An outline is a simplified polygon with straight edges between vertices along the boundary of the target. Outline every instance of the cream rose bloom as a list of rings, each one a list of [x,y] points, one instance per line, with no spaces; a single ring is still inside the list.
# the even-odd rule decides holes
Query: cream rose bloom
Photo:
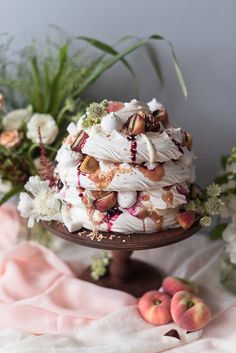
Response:
[[[13,130],[17,130],[25,123],[29,120],[32,115],[32,106],[29,106],[25,109],[20,109],[14,110],[10,112],[4,116],[2,121],[4,130],[7,131]]]
[[[12,148],[16,146],[20,143],[22,135],[16,130],[11,130],[13,131],[3,131],[0,135],[0,145],[4,146],[6,148]]]
[[[36,113],[31,118],[27,124],[27,137],[34,143],[39,143],[39,127],[43,143],[50,144],[54,142],[58,134],[59,130],[57,126],[55,121],[52,116],[46,114],[42,114]]]

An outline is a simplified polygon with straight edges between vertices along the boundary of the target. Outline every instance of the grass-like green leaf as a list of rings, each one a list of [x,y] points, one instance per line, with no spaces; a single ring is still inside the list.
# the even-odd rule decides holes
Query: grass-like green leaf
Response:
[[[89,76],[85,79],[80,88],[77,93],[80,94],[85,90],[95,81],[107,70],[113,66],[116,63],[122,59],[126,56],[142,46],[146,43],[146,40],[141,40],[123,50],[119,52],[111,58],[109,59],[101,60],[96,66],[95,65],[91,71]]]
[[[224,231],[227,226],[227,224],[223,223],[219,224],[218,224],[212,229],[211,234],[211,239],[216,240],[221,238],[222,236],[223,231]]]
[[[114,56],[119,54],[120,53],[111,46],[106,43],[96,39],[88,37],[82,36],[81,36],[77,38],[79,39],[87,42],[91,45],[102,51],[107,54],[109,54]],[[121,61],[126,67],[130,72],[131,74],[135,76],[135,73],[128,61],[123,58],[120,58]]]
[[[166,39],[162,36],[154,34],[149,37],[152,40],[164,40],[169,46],[171,50],[172,58],[172,60],[175,70],[178,81],[182,90],[183,95],[187,98],[188,94],[188,92],[186,84],[176,56],[172,43],[168,40]]]
[[[18,194],[23,191],[24,191],[24,187],[22,186],[18,186],[14,187],[8,192],[0,199],[0,206],[1,206],[14,196]]]

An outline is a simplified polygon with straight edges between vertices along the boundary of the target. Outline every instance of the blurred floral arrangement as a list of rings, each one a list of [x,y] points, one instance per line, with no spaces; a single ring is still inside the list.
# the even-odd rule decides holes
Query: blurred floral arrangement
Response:
[[[62,45],[48,39],[43,50],[34,42],[30,44],[18,52],[16,62],[8,54],[11,42],[2,35],[0,39],[4,42],[0,45],[0,173],[0,192],[4,193],[0,205],[23,190],[23,186],[31,175],[41,175],[47,170],[52,169],[52,163],[59,145],[64,137],[68,123],[79,119],[84,105],[83,94],[104,72],[118,62],[122,62],[133,76],[135,72],[125,57],[142,46],[146,47],[150,41],[165,40],[170,47],[174,66],[179,83],[184,95],[187,96],[187,89],[171,43],[159,35],[153,35],[145,39],[135,40],[131,37],[122,38],[118,45],[132,39],[132,44],[119,51],[112,46],[93,38],[84,37],[68,38]],[[77,40],[85,42],[89,46],[98,50],[100,54],[87,55],[86,48],[77,50],[73,46]],[[160,68],[150,51],[146,51],[149,58],[158,76],[162,82],[162,76]]]
[[[221,237],[227,242],[226,250],[232,263],[236,264],[236,147],[233,147],[231,154],[227,156],[223,156],[221,160],[223,170],[219,176],[214,180],[221,188],[221,199],[223,202],[223,206],[220,214],[217,219],[217,225],[213,228],[212,233],[212,237],[217,239]]]

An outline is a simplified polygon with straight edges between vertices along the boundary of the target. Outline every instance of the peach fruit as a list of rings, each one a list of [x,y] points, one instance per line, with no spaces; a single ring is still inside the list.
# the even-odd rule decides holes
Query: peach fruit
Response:
[[[117,192],[111,192],[109,193],[95,201],[94,206],[95,208],[101,212],[104,212],[109,210],[115,206],[117,202],[116,193]]]
[[[83,147],[88,137],[88,134],[84,131],[83,130],[79,132],[76,138],[72,144],[71,145],[71,149],[76,152],[81,152],[81,150]]]
[[[137,114],[132,115],[129,119],[128,126],[128,131],[130,135],[137,135],[145,132],[145,122],[144,117],[136,113]]]
[[[193,211],[183,211],[176,214],[176,218],[181,227],[186,230],[190,228],[193,224],[195,220],[195,212]]]
[[[191,293],[184,291],[180,291],[175,293],[171,301],[171,314],[173,319],[176,324],[182,328],[187,331],[196,331],[202,328],[207,325],[207,324],[211,318],[211,311],[207,304],[200,298]]]
[[[80,167],[80,171],[85,174],[90,174],[96,171],[99,167],[99,162],[94,158],[88,155],[87,155],[83,161]]]
[[[167,294],[155,290],[145,293],[139,300],[138,305],[138,309],[143,319],[149,323],[157,326],[166,324],[172,321],[170,310],[171,297]]]
[[[186,291],[191,293],[196,294],[198,293],[198,289],[195,283],[192,282],[185,279],[176,277],[169,276],[165,278],[162,283],[162,287],[167,294],[174,295],[176,292],[181,291]]]

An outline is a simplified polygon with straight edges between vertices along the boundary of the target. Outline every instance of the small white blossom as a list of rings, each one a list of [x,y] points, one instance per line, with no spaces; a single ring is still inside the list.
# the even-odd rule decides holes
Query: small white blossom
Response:
[[[4,116],[2,121],[3,127],[5,131],[16,130],[20,129],[24,123],[25,123],[29,120],[32,115],[32,106],[28,106],[27,108],[23,109],[17,109],[10,112]]]
[[[212,197],[216,197],[220,195],[221,191],[221,189],[219,185],[215,183],[213,183],[209,185],[206,190],[208,196]]]
[[[211,224],[211,218],[208,216],[203,216],[200,220],[200,224],[205,227],[209,227]]]
[[[24,193],[20,193],[20,199],[18,204],[18,208],[23,218],[29,218],[28,222],[28,226],[31,227],[33,226],[35,221],[38,222],[41,220],[49,221],[54,220],[60,220],[61,216],[60,215],[61,203],[56,197],[56,193],[54,188],[49,188],[49,181],[42,181],[39,176],[33,176],[35,177],[30,177],[28,182],[26,183],[25,188],[30,194]]]
[[[27,124],[27,137],[34,143],[39,143],[39,127],[43,143],[50,144],[54,142],[57,136],[59,131],[55,121],[53,117],[49,115],[45,114],[41,114],[35,113],[31,118]]]

